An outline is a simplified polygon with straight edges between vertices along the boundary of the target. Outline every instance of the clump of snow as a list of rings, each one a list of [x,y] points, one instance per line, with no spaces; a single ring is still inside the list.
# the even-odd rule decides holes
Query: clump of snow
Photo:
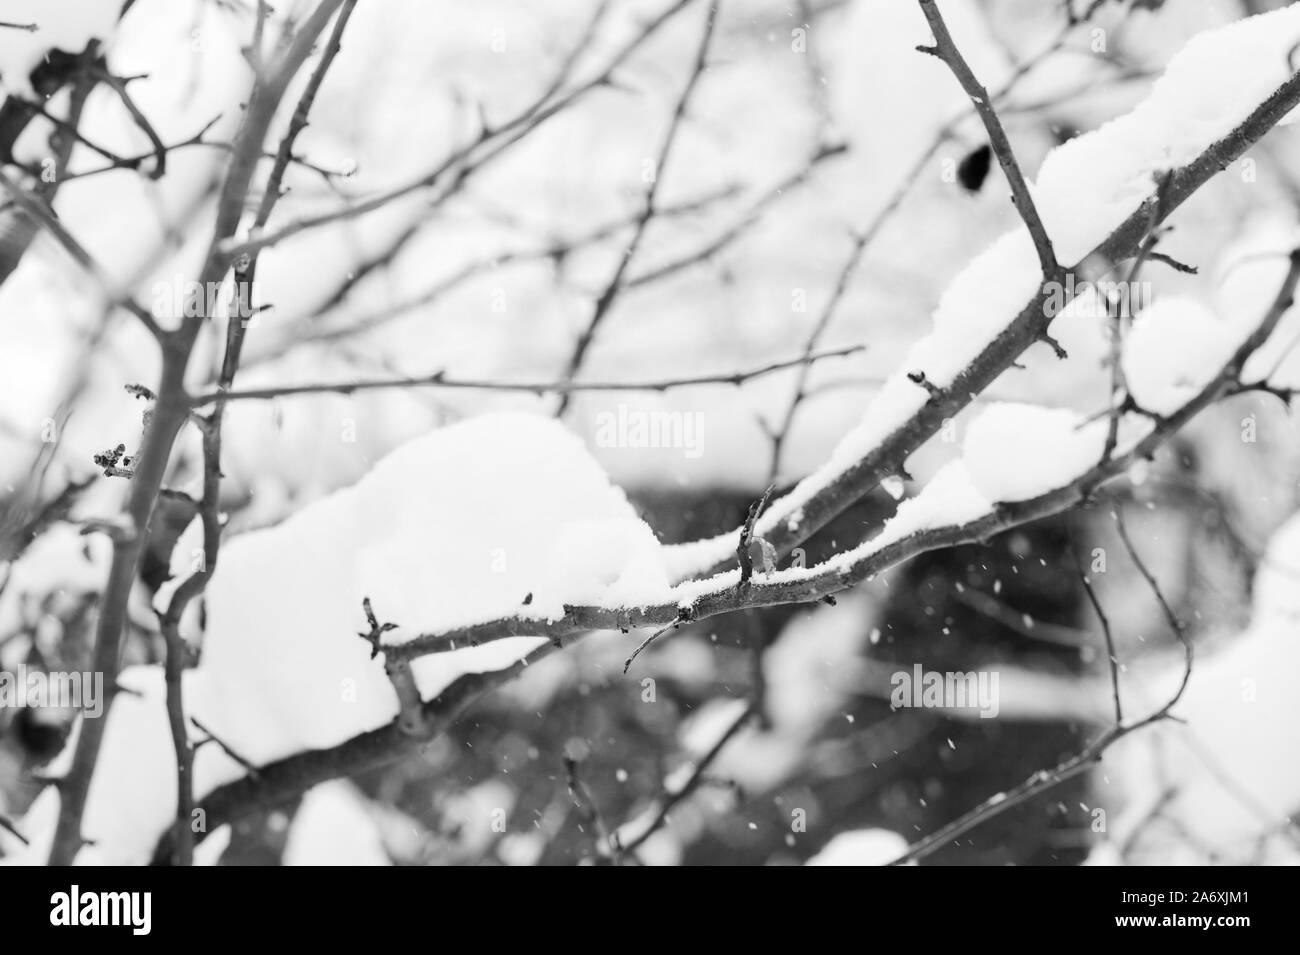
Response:
[[[1171,297],[1158,300],[1137,316],[1123,346],[1122,365],[1128,390],[1142,409],[1165,415],[1175,412],[1202,390],[1222,368],[1240,342],[1240,335],[1205,305],[1188,297]]]
[[[512,414],[483,416],[418,438],[388,455],[358,484],[313,504],[276,527],[239,536],[227,544],[207,593],[208,628],[199,672],[217,736],[246,741],[256,762],[308,747],[325,747],[393,719],[397,701],[379,663],[356,632],[367,629],[361,603],[368,596],[379,620],[398,624],[386,642],[516,614],[542,621],[562,615],[565,603],[666,599],[668,586],[653,534],[572,434],[551,418]],[[415,672],[425,694],[435,693],[461,673],[502,668],[540,644],[536,638],[518,638],[418,661]]]
[[[1086,424],[1083,417],[1071,410],[1048,408],[1025,404],[1001,403],[988,406],[970,423],[963,446],[963,458],[969,479],[976,491],[988,500],[1009,502],[1025,500],[1067,484],[1101,460],[1107,429],[1106,418]]]
[[[350,866],[386,866],[393,864],[384,847],[381,831],[373,815],[367,811],[364,798],[350,782],[333,781],[316,786],[306,793],[289,829],[282,862],[286,866],[337,865]]]
[[[1253,609],[1256,617],[1283,620],[1295,618],[1300,612],[1300,514],[1295,514],[1274,533],[1265,556],[1256,573],[1253,586]]]
[[[654,536],[574,436],[553,419],[529,415],[488,415],[430,433],[394,451],[356,485],[311,504],[278,526],[227,541],[205,597],[207,620],[199,665],[185,674],[186,711],[249,763],[260,765],[303,750],[329,747],[391,721],[397,714],[396,693],[366,641],[362,600],[369,595],[379,620],[403,625],[386,637],[397,642],[417,634],[512,615],[530,615],[540,621],[563,612],[564,604],[590,600],[671,599]],[[165,688],[161,667],[139,667],[122,673],[124,692],[114,700],[82,827],[105,860],[123,863],[145,863],[175,810],[175,764],[164,704]],[[519,637],[418,659],[412,665],[421,693],[429,699],[460,675],[507,668],[546,640]],[[195,792],[199,796],[245,772],[217,746],[203,746],[197,751]],[[55,811],[46,807],[30,819],[34,830],[52,828]],[[187,561],[190,551],[182,541],[175,559]]]
[[[912,534],[932,528],[966,523],[986,514],[991,510],[990,498],[971,481],[966,462],[956,460],[942,467],[916,496],[901,503],[893,517],[886,521],[880,533],[868,543],[873,549],[878,549]]]
[[[1241,329],[1242,336],[1254,329],[1273,303],[1289,268],[1288,254],[1300,244],[1300,233],[1294,215],[1271,212],[1257,215],[1243,227],[1242,233],[1221,255],[1215,270],[1215,289],[1213,298],[1216,311],[1224,320]],[[1282,315],[1272,335],[1248,360],[1243,371],[1243,380],[1252,381],[1266,378],[1279,387],[1300,387],[1300,311],[1292,307]]]
[[[1145,99],[1130,112],[1054,149],[1041,164],[1034,191],[1035,201],[1061,262],[1072,263],[1082,258],[1152,194],[1155,175],[1188,164],[1213,143],[1227,135],[1291,76],[1288,55],[1300,37],[1300,7],[1293,6],[1245,19],[1196,35],[1170,62]]]
[[[906,851],[907,843],[898,833],[881,829],[865,829],[840,833],[831,839],[822,850],[804,864],[815,866],[876,866],[887,865]]]

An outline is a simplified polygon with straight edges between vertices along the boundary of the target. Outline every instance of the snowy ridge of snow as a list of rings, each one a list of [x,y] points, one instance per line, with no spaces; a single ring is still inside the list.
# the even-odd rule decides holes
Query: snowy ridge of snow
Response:
[[[231,540],[207,593],[208,628],[199,669],[218,736],[249,742],[256,763],[308,748],[321,748],[389,722],[396,714],[396,699],[382,668],[356,630],[366,628],[361,601],[368,596],[379,620],[400,625],[384,639],[390,643],[501,617],[522,616],[544,621],[562,616],[565,604],[654,600],[668,589],[653,534],[587,453],[580,441],[551,419],[529,415],[487,415],[433,432],[397,448],[356,485],[310,506],[276,527]],[[535,638],[519,638],[423,659],[415,673],[425,695],[435,694],[462,673],[502,668],[540,644]]]
[[[1122,365],[1128,390],[1141,408],[1164,416],[1174,412],[1203,389],[1221,369],[1243,337],[1236,329],[1219,319],[1209,307],[1185,296],[1159,299],[1136,316],[1131,333],[1125,340]]]
[[[1027,404],[997,403],[986,408],[970,423],[963,446],[963,457],[971,482],[988,500],[1009,502],[1029,499],[1068,483],[1102,460],[1109,420],[1104,417],[1089,423],[1073,410],[1045,408]]]
[[[971,481],[964,461],[959,459],[946,464],[914,497],[901,501],[894,516],[886,520],[879,533],[854,548],[839,553],[823,563],[805,567],[792,567],[768,574],[755,574],[755,580],[767,584],[794,583],[821,576],[828,572],[844,571],[882,551],[887,547],[911,535],[931,529],[970,522],[991,513],[993,505]],[[723,581],[733,586],[739,578],[738,570],[720,574],[705,583]],[[683,592],[685,587],[677,587],[674,592]],[[705,589],[697,583],[697,589]]]

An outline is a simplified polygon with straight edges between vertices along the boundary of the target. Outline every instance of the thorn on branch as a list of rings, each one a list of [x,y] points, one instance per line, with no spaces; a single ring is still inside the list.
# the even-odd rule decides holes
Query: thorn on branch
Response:
[[[259,778],[259,771],[257,767],[237,752],[210,729],[195,717],[191,716],[189,720],[198,730],[205,734],[206,738],[195,743],[192,747],[194,751],[207,744],[214,743],[230,758],[244,768],[250,778],[255,779]]]
[[[1149,260],[1162,263],[1180,273],[1194,275],[1199,274],[1198,267],[1184,263],[1165,253],[1155,251],[1151,251],[1146,255]]]
[[[923,387],[932,398],[942,393],[942,390],[929,380],[925,372],[919,370],[907,373],[907,378],[914,383]]]
[[[1058,340],[1045,331],[1038,335],[1038,340],[1048,345],[1053,351],[1058,360],[1064,360],[1068,358],[1067,352]]]

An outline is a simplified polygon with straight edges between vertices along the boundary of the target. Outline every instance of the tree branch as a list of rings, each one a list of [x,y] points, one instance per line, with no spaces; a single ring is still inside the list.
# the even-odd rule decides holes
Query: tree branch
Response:
[[[934,0],[918,0],[934,35],[936,46],[917,48],[941,59],[948,65],[971,100],[989,136],[991,146],[1008,181],[1017,210],[1032,238],[1045,281],[1056,279],[1062,272],[1015,155],[987,91],[979,82],[956,46]]]

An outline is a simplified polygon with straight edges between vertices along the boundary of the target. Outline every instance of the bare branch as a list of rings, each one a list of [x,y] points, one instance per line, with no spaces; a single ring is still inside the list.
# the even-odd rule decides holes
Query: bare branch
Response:
[[[1097,617],[1102,628],[1112,687],[1115,722],[1118,725],[1123,723],[1123,715],[1119,683],[1119,663],[1111,626],[1091,582],[1077,556],[1071,548],[1071,554],[1075,562],[1080,582]]]
[[[468,176],[555,115],[567,108],[590,91],[608,85],[615,70],[665,23],[692,1],[677,0],[646,24],[635,36],[616,52],[597,75],[558,98],[538,99],[508,120],[498,125],[484,128],[472,142],[456,150],[434,169],[418,178],[341,209],[297,220],[274,232],[258,234],[239,241],[228,239],[221,247],[221,254],[231,258],[273,246],[303,232],[368,214],[404,197],[434,186],[452,175],[453,182],[441,199],[461,185]]]
[[[782,555],[821,528],[892,475],[898,474],[906,459],[1006,371],[1025,350],[1040,339],[1051,320],[1048,288],[1044,287],[946,388],[934,388],[927,404],[856,461],[832,476],[818,476],[815,492],[801,486],[774,503],[758,528]],[[1208,147],[1193,161],[1173,172],[1163,206],[1163,216],[1167,217],[1216,174],[1241,155],[1300,102],[1300,73],[1287,80],[1227,136]],[[1148,229],[1154,196],[1141,205],[1091,253],[1115,262],[1134,257]],[[787,518],[797,509],[801,518],[794,527]],[[721,561],[711,569],[715,574],[726,569],[726,561]],[[1079,271],[1081,263],[1073,265],[1068,271]]]
[[[564,373],[565,380],[573,379],[579,371],[600,327],[612,308],[621,290],[625,274],[640,247],[648,226],[656,214],[656,199],[690,100],[705,69],[718,11],[718,0],[711,0],[705,19],[705,25],[690,74],[677,100],[658,154],[651,172],[651,179],[645,191],[641,212],[634,226],[633,233],[619,258],[613,274],[597,299],[587,326],[579,337]],[[562,414],[569,404],[568,392],[562,394],[557,413]]]
[[[937,45],[918,49],[938,57],[948,65],[970,98],[989,136],[992,148],[1008,181],[1016,207],[1033,240],[1045,281],[1050,281],[1061,273],[1051,242],[1039,215],[1018,162],[988,93],[975,76],[954,43],[934,0],[918,0],[932,31]]]
[[[1181,625],[1173,614],[1154,577],[1149,575],[1125,534],[1117,513],[1117,521],[1126,546],[1165,610],[1176,637],[1185,649],[1185,664],[1181,682],[1175,693],[1154,713],[1134,723],[1125,724],[1120,715],[1118,671],[1114,662],[1114,647],[1108,624],[1085,576],[1084,585],[1104,624],[1107,646],[1112,660],[1111,671],[1116,719],[1114,725],[1081,751],[1053,768],[1041,770],[1006,792],[997,793],[957,819],[914,844],[889,864],[896,865],[924,858],[992,818],[1084,772],[1100,761],[1106,750],[1117,741],[1138,730],[1170,717],[1172,708],[1181,698],[1190,680],[1193,664],[1191,646]]]
[[[716,760],[722,751],[735,736],[757,713],[753,705],[747,705],[735,719],[730,723],[716,742],[698,761],[684,782],[676,788],[660,797],[658,806],[652,820],[635,836],[624,843],[618,833],[614,834],[618,849],[624,852],[633,852],[645,843],[652,835],[669,822],[671,811],[695,791],[703,780],[709,768]]]
[[[783,370],[828,358],[850,355],[864,350],[867,346],[850,346],[772,363],[747,371],[635,382],[619,381],[593,382],[556,381],[511,383],[486,380],[449,378],[441,371],[426,376],[378,379],[213,392],[194,398],[193,403],[196,407],[217,401],[264,400],[289,396],[327,393],[350,394],[362,391],[394,388],[421,387],[537,393],[570,393],[584,391],[643,391],[662,392],[674,388],[713,384],[737,385]]]
[[[1010,528],[1060,512],[1085,501],[1103,484],[1126,473],[1134,461],[1146,458],[1204,409],[1236,389],[1244,362],[1264,343],[1292,303],[1300,273],[1299,248],[1290,255],[1291,266],[1274,302],[1255,330],[1235,350],[1218,373],[1192,399],[1151,427],[1150,431],[1119,454],[1100,462],[1064,485],[1023,501],[997,503],[988,513],[962,523],[922,529],[876,546],[871,540],[818,566],[777,571],[739,591],[740,570],[729,570],[704,580],[678,585],[682,600],[641,607],[566,606],[564,615],[554,620],[514,617],[488,621],[440,634],[424,634],[384,649],[387,653],[410,657],[522,635],[543,636],[559,641],[587,630],[654,626],[662,628],[653,638],[686,622],[750,608],[816,601],[850,587],[910,557],[942,547],[984,540]]]
[[[191,417],[190,398],[185,389],[186,368],[196,339],[208,312],[206,296],[200,295],[198,314],[184,318],[179,330],[160,336],[163,358],[155,408],[138,458],[127,508],[128,531],[115,538],[112,560],[95,631],[93,668],[105,675],[104,707],[110,709],[116,692],[128,600],[136,575],[136,570],[176,437]],[[222,281],[232,260],[223,253],[223,244],[239,225],[254,169],[261,156],[266,135],[291,80],[305,62],[342,0],[321,0],[292,37],[271,75],[259,78],[247,106],[218,200],[213,234],[198,277],[197,287],[204,290]],[[81,820],[104,732],[104,720],[82,720],[69,771],[62,782],[59,815],[49,860],[52,865],[71,865],[83,843]],[[169,711],[179,710],[178,682],[169,691]],[[184,753],[191,752],[187,742],[175,742]],[[211,480],[205,474],[205,496]],[[172,715],[172,733],[179,732]],[[184,665],[178,658],[172,668]],[[183,843],[179,854],[187,854]]]

